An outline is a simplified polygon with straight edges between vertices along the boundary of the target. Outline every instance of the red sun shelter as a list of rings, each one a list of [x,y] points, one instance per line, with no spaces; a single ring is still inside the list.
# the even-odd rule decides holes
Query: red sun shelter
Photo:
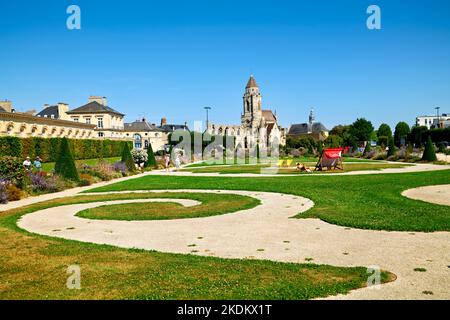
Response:
[[[325,149],[320,156],[315,168],[316,171],[322,171],[324,167],[328,170],[334,169],[338,169],[343,170],[343,166],[342,155],[344,148],[328,148],[330,149]]]

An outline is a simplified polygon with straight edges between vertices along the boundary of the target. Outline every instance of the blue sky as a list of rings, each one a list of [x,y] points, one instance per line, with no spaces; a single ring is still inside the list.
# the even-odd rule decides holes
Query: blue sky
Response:
[[[105,95],[110,105],[125,113],[128,122],[143,116],[156,123],[163,115],[173,124],[205,119],[204,106],[212,106],[211,121],[239,124],[244,87],[250,74],[254,74],[263,95],[263,107],[276,110],[282,125],[306,122],[310,107],[316,109],[316,118],[330,128],[335,125],[351,123],[358,117],[365,117],[378,126],[382,121],[393,125],[402,120],[412,124],[418,114],[433,114],[436,106],[450,113],[450,0],[418,1],[383,0],[295,1],[236,1],[232,0],[152,1],[55,0],[11,1],[1,0],[0,41],[0,99],[11,99],[18,110],[39,109],[46,103],[67,102],[73,108],[85,103],[89,95]],[[380,5],[382,12],[382,30],[371,31],[366,28],[366,9],[371,4]],[[66,9],[72,3],[81,7],[82,30],[67,30],[66,25]]]

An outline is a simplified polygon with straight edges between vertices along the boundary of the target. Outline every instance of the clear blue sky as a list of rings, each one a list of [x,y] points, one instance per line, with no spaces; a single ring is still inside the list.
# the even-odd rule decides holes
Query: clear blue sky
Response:
[[[434,106],[440,106],[443,112],[450,112],[450,0],[416,1],[384,0],[286,1],[236,1],[232,0],[148,1],[58,0],[10,1],[2,0],[0,4],[0,99],[11,99],[19,111],[34,108],[40,110],[45,103],[68,102],[73,109],[85,103],[89,95],[105,95],[110,105],[125,113],[128,122],[144,115],[153,123],[165,115],[173,124],[205,119],[203,106],[212,106],[211,120],[223,123],[239,123],[244,87],[250,74],[254,74],[263,94],[263,107],[276,110],[282,126],[306,121],[310,107],[315,107],[317,120],[329,127],[353,122],[357,117],[365,117],[378,126],[382,121],[393,125],[402,119],[412,125],[417,114],[434,114]],[[378,4],[382,11],[382,31],[369,31],[366,27],[366,10],[369,4]],[[80,5],[82,17],[82,30],[66,29],[66,8],[71,4]]]

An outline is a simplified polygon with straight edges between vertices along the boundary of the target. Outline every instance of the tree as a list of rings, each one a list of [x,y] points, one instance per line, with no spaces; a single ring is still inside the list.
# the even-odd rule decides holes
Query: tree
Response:
[[[157,165],[156,160],[153,149],[151,143],[150,144],[149,142],[147,151],[148,157],[146,164],[145,162],[145,167],[155,168]]]
[[[350,131],[350,135],[351,133],[352,137],[361,142],[365,141],[369,141],[372,133],[373,133],[374,129],[374,128],[371,122],[363,118],[358,118],[351,126]]]
[[[135,171],[135,165],[130,151],[129,146],[127,142],[124,142],[123,145],[122,155],[121,162],[125,163],[126,166],[128,170],[132,172]]]
[[[318,141],[317,146],[317,153],[319,156],[322,155],[323,149],[323,145],[322,141]]]
[[[404,122],[400,122],[396,125],[394,135],[394,142],[396,146],[400,147],[402,143],[402,139],[404,139],[405,144],[406,142],[406,140],[410,132],[410,128],[408,124]]]
[[[377,136],[379,145],[386,145],[388,141],[392,136],[392,131],[389,125],[384,123],[380,125],[378,130],[377,132]],[[387,142],[386,143],[386,144],[383,143]]]
[[[57,159],[55,165],[55,173],[66,179],[75,181],[79,181],[79,176],[76,167],[74,159],[70,148],[68,139],[64,137],[61,141],[59,151],[57,155]]]
[[[428,136],[427,143],[426,141],[425,148],[422,158],[423,161],[436,161],[437,159],[434,146],[430,136]]]
[[[388,149],[387,156],[389,157],[394,155],[396,150],[394,142],[394,141],[392,138],[388,140]]]

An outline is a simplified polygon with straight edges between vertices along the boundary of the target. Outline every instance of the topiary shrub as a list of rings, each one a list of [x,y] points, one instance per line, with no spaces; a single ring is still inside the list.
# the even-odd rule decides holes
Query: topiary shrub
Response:
[[[128,145],[127,143],[123,143],[123,148],[122,153],[121,162],[125,163],[126,166],[128,170],[132,172],[135,171],[135,164],[132,156]]]
[[[433,144],[430,136],[428,136],[427,143],[426,141],[425,148],[422,158],[423,161],[430,161],[428,162],[436,161],[437,159],[434,146]]]
[[[388,143],[388,147],[387,156],[388,158],[394,156],[396,151],[395,145],[394,143],[394,139],[390,138],[392,139],[389,139]]]
[[[367,157],[371,151],[371,146],[370,142],[367,142],[364,150],[363,155]]]
[[[149,143],[147,151],[148,157],[146,164],[145,162],[145,167],[153,168],[157,167],[155,166],[157,165],[155,156],[151,143]]]
[[[74,159],[67,138],[63,138],[61,141],[60,147],[55,165],[55,172],[63,178],[68,180],[79,181],[79,178]]]

